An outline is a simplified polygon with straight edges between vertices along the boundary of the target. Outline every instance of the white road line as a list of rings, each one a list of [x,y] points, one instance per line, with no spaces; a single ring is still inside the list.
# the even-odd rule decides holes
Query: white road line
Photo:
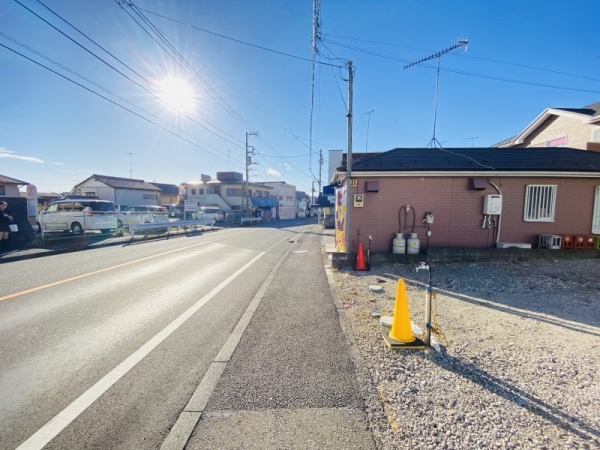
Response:
[[[294,247],[292,245],[275,265],[255,295],[234,329],[209,368],[207,372],[160,448],[160,450],[180,450],[184,449],[198,422],[231,357],[267,290],[282,264]],[[288,241],[295,244],[304,231],[303,229],[293,240],[286,238],[281,241]],[[267,251],[271,250],[272,246]]]
[[[205,296],[187,310],[110,372],[84,393],[17,448],[17,450],[40,450],[55,437],[113,385],[182,325],[211,299],[263,256],[267,252],[262,252],[213,289]]]

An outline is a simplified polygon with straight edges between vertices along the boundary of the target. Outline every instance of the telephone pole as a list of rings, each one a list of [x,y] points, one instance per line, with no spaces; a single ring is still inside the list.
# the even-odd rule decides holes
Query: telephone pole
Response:
[[[353,63],[349,59],[348,64],[348,103],[347,126],[348,131],[347,142],[347,154],[346,177],[346,206],[345,223],[344,227],[345,231],[345,252],[350,252],[350,207],[351,177],[352,153],[352,134],[353,112]]]
[[[322,183],[321,176],[323,161],[322,153],[322,149],[320,149],[319,156],[319,172],[318,185],[319,191],[318,189],[318,194],[319,196],[322,192]]]
[[[249,189],[249,166],[252,164],[257,164],[252,162],[252,155],[254,155],[254,147],[248,145],[248,140],[249,136],[258,136],[258,132],[246,132],[246,143],[245,147],[246,159],[246,166],[245,164],[246,171],[246,175],[245,186],[242,205],[244,212],[249,212],[249,195],[248,197]]]

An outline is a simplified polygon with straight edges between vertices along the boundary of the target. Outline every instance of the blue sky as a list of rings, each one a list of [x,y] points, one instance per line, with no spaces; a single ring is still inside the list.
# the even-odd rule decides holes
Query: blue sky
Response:
[[[489,146],[518,133],[547,107],[582,107],[600,100],[600,53],[595,36],[600,5],[597,1],[471,1],[321,0],[319,53],[316,59],[314,102],[311,102],[312,0],[134,0],[137,10],[180,52],[189,66],[177,64],[130,15],[143,24],[135,9],[107,0],[18,0],[81,45],[77,45],[13,0],[0,1],[0,43],[105,97],[101,97],[0,46],[0,173],[35,184],[40,192],[64,192],[94,173],[135,178],[164,183],[180,183],[222,171],[244,172],[246,132],[259,132],[248,140],[255,150],[250,181],[284,180],[309,193],[319,173],[318,152],[324,150],[323,183],[327,182],[327,151],[346,148],[347,59],[355,66],[353,150],[375,152],[401,147],[426,147],[432,137],[437,60],[404,70],[403,66],[468,38],[468,51],[459,50],[441,58],[436,139],[447,147]],[[160,101],[163,80],[172,77],[185,81],[193,92],[194,110],[181,114]],[[61,20],[57,14],[100,45],[104,51]],[[99,61],[82,46],[112,66]]]

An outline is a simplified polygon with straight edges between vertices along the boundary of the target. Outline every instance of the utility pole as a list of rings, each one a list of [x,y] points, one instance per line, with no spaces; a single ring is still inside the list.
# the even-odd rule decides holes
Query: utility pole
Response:
[[[319,191],[318,189],[319,196],[322,192],[322,185],[321,176],[323,161],[322,153],[322,149],[320,149],[319,164],[319,174],[318,185]]]
[[[244,212],[249,212],[249,198],[248,194],[249,190],[249,166],[256,163],[252,163],[252,156],[254,153],[254,147],[248,145],[248,140],[249,136],[258,136],[258,132],[246,132],[246,143],[245,147],[246,157],[246,166],[245,164],[246,171],[246,175],[245,186],[242,205]]]
[[[353,63],[349,59],[348,64],[348,103],[347,126],[348,131],[347,142],[346,189],[346,204],[345,227],[344,225],[345,233],[345,252],[350,252],[350,204],[351,176],[352,154],[352,134],[353,112]]]
[[[446,49],[404,66],[404,69],[406,69],[424,62],[437,58],[437,68],[436,79],[435,100],[434,117],[433,128],[433,136],[427,147],[435,147],[437,143],[440,148],[441,144],[437,141],[436,136],[437,109],[438,103],[439,74],[440,70],[441,56],[451,52],[459,48],[463,47],[467,48],[468,42],[466,38],[458,40],[458,43]]]

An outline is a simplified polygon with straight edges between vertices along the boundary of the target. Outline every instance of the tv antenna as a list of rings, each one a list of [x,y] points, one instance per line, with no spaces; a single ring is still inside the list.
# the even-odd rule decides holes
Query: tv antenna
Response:
[[[442,56],[464,46],[466,51],[468,44],[468,39],[464,38],[465,39],[459,39],[458,43],[446,49],[404,66],[404,70],[411,67],[436,58],[438,59],[436,78],[435,103],[433,129],[433,136],[428,145],[426,146],[429,148],[438,146],[441,148],[442,146],[436,138],[436,133],[437,111],[438,101],[439,79],[441,55]]]
[[[129,154],[129,158],[130,174],[130,179],[132,179],[132,157],[133,153],[131,152],[127,153]]]

